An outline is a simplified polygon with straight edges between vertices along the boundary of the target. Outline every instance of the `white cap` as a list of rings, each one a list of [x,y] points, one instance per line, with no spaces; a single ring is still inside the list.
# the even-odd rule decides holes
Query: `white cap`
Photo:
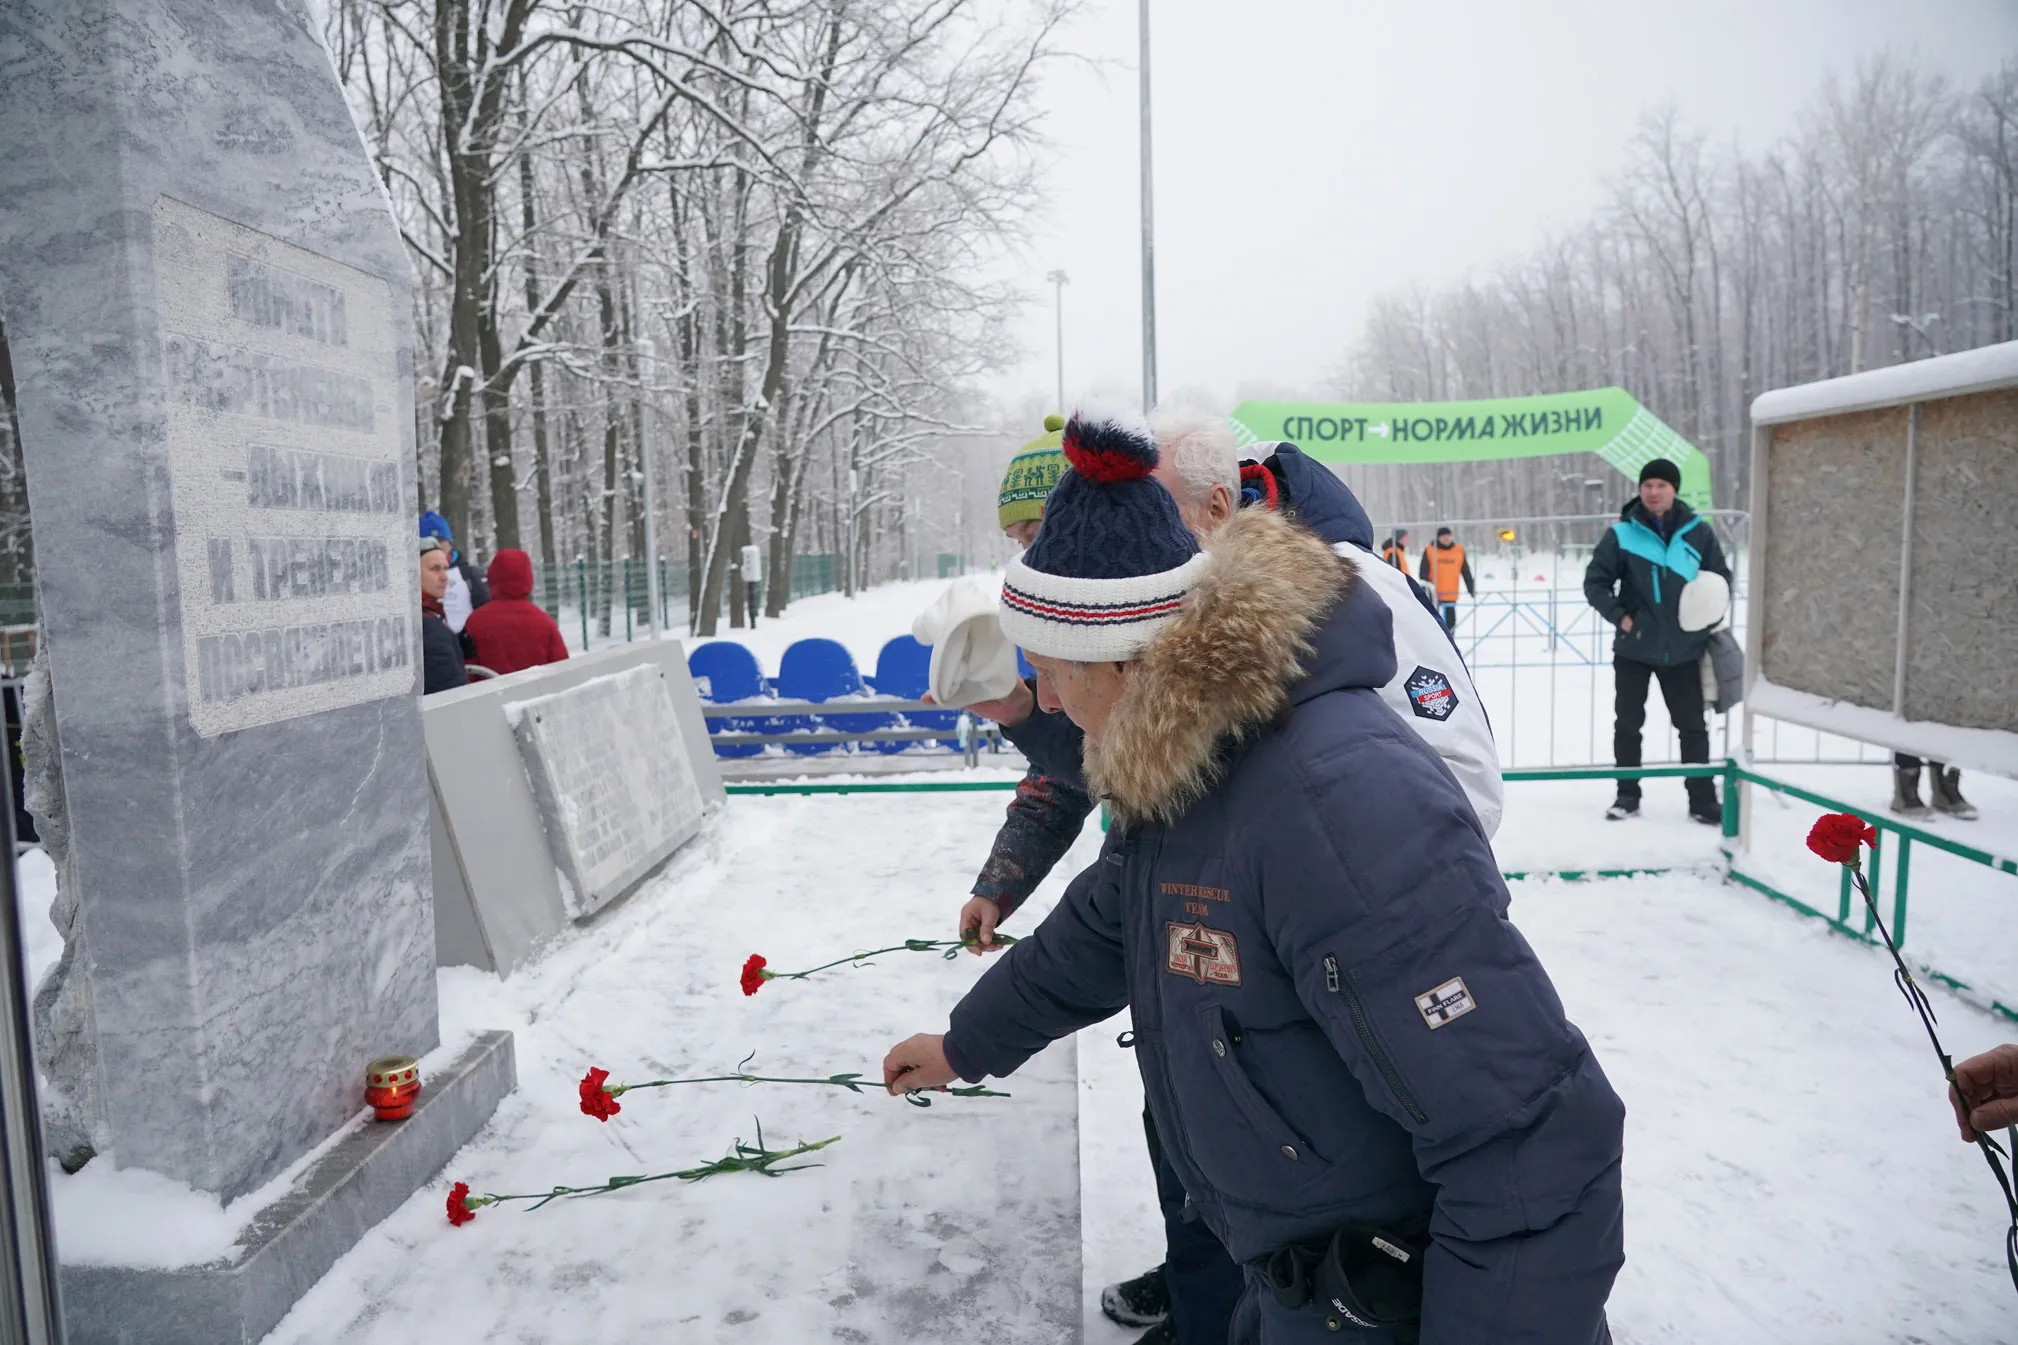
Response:
[[[928,683],[935,703],[949,707],[962,707],[1008,695],[1019,680],[1016,650],[1001,630],[998,593],[973,579],[953,582],[913,623],[912,636],[932,649]]]
[[[1728,582],[1722,575],[1708,571],[1701,571],[1683,587],[1678,604],[1678,624],[1683,631],[1694,632],[1710,629],[1722,621],[1730,606],[1730,590]]]

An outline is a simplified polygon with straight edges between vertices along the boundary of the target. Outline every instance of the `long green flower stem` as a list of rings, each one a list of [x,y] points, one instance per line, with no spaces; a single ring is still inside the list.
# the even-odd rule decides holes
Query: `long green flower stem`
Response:
[[[542,1193],[472,1195],[463,1200],[464,1207],[472,1211],[487,1206],[513,1201],[533,1201],[529,1208],[537,1210],[555,1199],[596,1195],[633,1186],[673,1179],[689,1182],[698,1182],[723,1173],[750,1172],[769,1177],[820,1165],[807,1163],[781,1168],[777,1164],[826,1148],[842,1137],[838,1136],[819,1141],[802,1143],[788,1150],[774,1151],[764,1147],[760,1125],[755,1146],[735,1141],[730,1154],[707,1164],[677,1171],[647,1175],[612,1177],[600,1185],[585,1187],[556,1186]]]
[[[608,1086],[604,1091],[614,1098],[630,1091],[698,1083],[723,1082],[830,1085],[861,1093],[879,1087],[866,1081],[859,1071],[824,1077],[778,1077],[739,1073],[683,1079],[659,1080]],[[906,1101],[918,1106],[931,1106],[927,1092],[938,1091],[960,1097],[1010,1097],[1010,1094],[975,1085],[934,1090],[915,1089],[903,1094]]]
[[[1931,1003],[1913,978],[1879,912],[1860,863],[1853,859],[1847,864],[1853,881],[1864,900],[1869,916],[1895,962],[1894,980],[1920,1019],[1940,1062],[1949,1087],[1961,1096],[1956,1086],[1952,1059],[1942,1046],[1935,1028],[1936,1019]],[[1975,1141],[1982,1153],[2005,1200],[2011,1219],[2005,1239],[2006,1258],[2014,1289],[2018,1289],[2018,1192],[2003,1164],[2012,1156],[1988,1135],[1977,1132]],[[2007,1130],[2014,1153],[2018,1151],[2018,1127]]]
[[[870,951],[858,952],[825,964],[801,971],[788,973],[764,970],[763,979],[805,979],[819,972],[843,965],[864,965],[868,959],[884,954],[902,951],[923,952],[943,950],[942,956],[947,960],[954,960],[962,949],[977,946],[977,939],[965,937],[958,940],[941,940],[907,939],[902,944]],[[995,945],[1010,946],[1020,942],[1017,938],[999,933],[994,936]]]

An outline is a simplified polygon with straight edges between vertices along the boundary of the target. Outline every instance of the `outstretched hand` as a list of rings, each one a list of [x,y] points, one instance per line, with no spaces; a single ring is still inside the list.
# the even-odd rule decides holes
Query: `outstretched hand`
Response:
[[[948,1063],[941,1034],[917,1034],[898,1044],[887,1054],[883,1064],[886,1091],[894,1097],[914,1090],[944,1088],[959,1077]]]
[[[960,911],[957,926],[958,936],[971,954],[978,956],[1004,951],[1009,945],[996,939],[995,931],[1001,917],[999,903],[978,895],[970,898]]]
[[[2018,1044],[2006,1044],[1954,1065],[1955,1084],[1950,1090],[1950,1097],[1963,1141],[1974,1143],[1979,1132],[1990,1132],[2018,1124]]]

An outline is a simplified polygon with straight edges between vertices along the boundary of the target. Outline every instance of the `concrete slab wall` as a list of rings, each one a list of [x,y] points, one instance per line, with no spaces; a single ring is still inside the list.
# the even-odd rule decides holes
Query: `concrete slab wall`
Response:
[[[434,847],[437,960],[440,965],[471,965],[508,974],[571,921],[558,863],[506,707],[560,693],[600,678],[649,666],[659,670],[671,699],[686,764],[710,815],[722,805],[726,796],[680,643],[659,640],[609,649],[428,697],[423,700],[423,726],[427,744]],[[634,873],[626,886],[633,886],[644,874]]]
[[[1764,488],[1771,502],[1771,524],[1764,538],[1754,535],[1754,547],[1763,545],[1768,584],[1753,597],[1766,603],[1760,670],[1775,684],[1876,708],[1891,709],[1896,654],[1899,560],[1907,453],[1908,408],[1893,407],[1772,427]]]
[[[1922,408],[1917,468],[1903,714],[1909,720],[1929,720],[1965,727],[2018,731],[2018,696],[2009,679],[2018,662],[2018,388],[1932,402]]]
[[[1994,771],[2010,761],[2018,733],[2018,697],[2010,690],[2009,671],[2018,656],[2018,425],[2018,342],[1763,395],[1755,404],[1751,646],[1761,712],[1935,759]]]

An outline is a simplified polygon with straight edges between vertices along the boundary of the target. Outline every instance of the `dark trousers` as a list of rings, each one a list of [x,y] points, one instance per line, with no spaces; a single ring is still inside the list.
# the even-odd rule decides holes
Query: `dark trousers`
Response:
[[[749,624],[752,629],[756,624],[760,609],[759,599],[760,589],[760,581],[747,581],[746,586],[746,605]]]
[[[1440,603],[1441,614],[1447,631],[1454,632],[1458,616],[1456,603],[1452,602]]]
[[[1165,1156],[1152,1116],[1145,1108],[1144,1123],[1166,1235],[1165,1281],[1171,1304],[1172,1325],[1179,1345],[1223,1345],[1229,1338],[1232,1317],[1243,1290],[1243,1274],[1213,1232],[1201,1220],[1184,1218],[1186,1196],[1180,1180]]]
[[[1936,761],[1923,762],[1923,758],[1895,751],[1893,755],[1893,763],[1896,768],[1916,772],[1924,765],[1929,765],[1938,773],[1945,770],[1945,763]]]
[[[1642,731],[1650,682],[1657,678],[1671,719],[1679,736],[1681,762],[1696,763],[1709,761],[1709,741],[1698,663],[1658,666],[1624,658],[1615,658],[1615,764],[1622,768],[1642,765]],[[1705,777],[1684,780],[1691,804],[1714,804],[1714,781]],[[1641,797],[1640,781],[1627,779],[1618,781],[1618,798],[1637,801]]]

